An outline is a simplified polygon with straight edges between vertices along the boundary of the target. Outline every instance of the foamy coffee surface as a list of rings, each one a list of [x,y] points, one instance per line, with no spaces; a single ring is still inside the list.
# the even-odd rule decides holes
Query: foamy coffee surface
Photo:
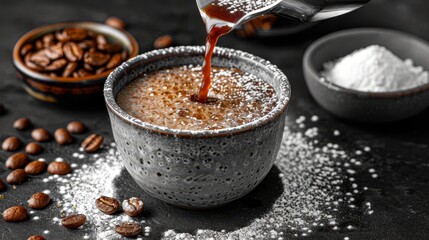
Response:
[[[276,105],[278,99],[272,86],[263,80],[251,74],[245,73],[235,68],[224,68],[212,67],[212,74],[213,84],[209,94],[210,102],[204,104],[191,100],[191,96],[198,93],[202,77],[201,66],[194,66],[190,65],[165,69],[142,76],[124,87],[119,93],[116,100],[119,106],[130,115],[144,122],[172,129],[187,130],[216,130],[239,126],[257,120],[270,112]]]

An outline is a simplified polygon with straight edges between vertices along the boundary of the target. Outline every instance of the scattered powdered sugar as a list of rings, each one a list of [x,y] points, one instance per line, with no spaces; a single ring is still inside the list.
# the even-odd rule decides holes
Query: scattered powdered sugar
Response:
[[[324,70],[321,74],[326,80],[346,88],[362,91],[371,92],[389,92],[409,89],[429,83],[428,72],[424,71],[422,67],[415,67],[411,59],[402,60],[396,56],[390,51],[384,47],[376,45],[372,45],[363,49],[358,50],[338,60],[324,64]]]
[[[226,7],[231,13],[234,13],[238,11],[247,13],[263,8],[267,7],[276,3],[280,1],[278,0],[219,0],[215,0],[213,4],[220,6]]]
[[[79,169],[74,169],[72,174],[54,179],[57,183],[57,191],[60,195],[57,205],[61,210],[61,217],[73,214],[86,214],[88,221],[82,231],[88,231],[83,239],[116,239],[120,236],[114,230],[116,225],[122,222],[135,222],[134,219],[125,214],[109,215],[102,213],[96,208],[95,200],[101,196],[107,196],[114,197],[116,194],[116,189],[114,185],[114,180],[118,178],[123,168],[119,154],[113,144],[110,144],[114,147],[103,146],[103,153],[93,155],[90,157],[84,156],[92,163],[84,164]],[[55,217],[52,219],[54,223],[60,223],[61,219]],[[146,231],[146,235],[150,233],[150,228]]]
[[[331,143],[321,144],[316,138],[318,134],[318,128],[307,129],[305,133],[293,131],[286,126],[280,152],[275,164],[281,172],[279,176],[284,184],[284,191],[274,204],[271,210],[262,217],[254,220],[250,225],[231,232],[207,230],[197,230],[194,234],[184,233],[178,233],[174,230],[169,230],[164,233],[164,240],[191,239],[218,239],[222,240],[239,239],[283,239],[287,236],[293,235],[297,237],[309,235],[318,228],[329,228],[334,231],[343,230],[351,231],[356,229],[354,225],[342,226],[338,214],[339,209],[346,208],[353,209],[358,207],[355,202],[357,197],[368,187],[360,187],[353,176],[359,170],[361,156],[355,156],[346,152],[340,145]],[[371,205],[368,201],[363,207],[367,214],[372,214]],[[296,120],[296,124],[304,124],[306,118],[302,116]],[[313,115],[312,120],[316,119]]]
[[[346,150],[338,143],[325,143],[323,136],[319,132],[333,133],[335,129],[328,130],[310,126],[306,129],[296,130],[301,128],[285,127],[284,136],[279,154],[275,164],[280,171],[279,176],[283,185],[283,192],[274,203],[271,209],[261,217],[253,220],[248,226],[229,232],[204,229],[197,230],[193,233],[180,233],[173,230],[167,230],[163,235],[163,239],[169,240],[186,239],[271,239],[284,239],[292,235],[298,237],[310,235],[319,229],[337,231],[354,231],[358,228],[352,224],[343,224],[343,216],[338,213],[344,209],[361,209],[366,214],[370,215],[374,213],[370,202],[357,201],[368,188],[357,183],[357,173],[366,172],[373,178],[378,177],[377,172],[374,168],[364,169],[361,164],[367,159],[366,154],[372,150],[367,145],[361,149]],[[62,216],[78,213],[83,213],[88,217],[88,221],[81,230],[85,232],[84,239],[118,239],[119,235],[114,230],[114,226],[122,222],[126,222],[136,220],[124,214],[107,215],[100,212],[95,205],[95,199],[103,195],[116,197],[117,193],[114,183],[123,169],[119,154],[114,143],[104,147],[103,153],[84,157],[88,160],[88,164],[78,165],[71,175],[54,177],[48,181],[56,181],[59,195],[58,206],[61,210]],[[302,116],[295,120],[296,125],[306,124],[310,125],[320,118],[316,116],[306,117]],[[151,232],[150,219],[139,221],[143,229],[142,238],[150,236]],[[58,225],[62,219],[54,217],[52,221]]]

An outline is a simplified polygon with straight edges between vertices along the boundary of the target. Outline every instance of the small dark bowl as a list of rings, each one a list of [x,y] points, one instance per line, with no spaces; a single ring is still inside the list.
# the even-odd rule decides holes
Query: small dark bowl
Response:
[[[429,105],[429,84],[424,85],[406,90],[391,92],[363,92],[338,86],[322,79],[320,73],[323,69],[323,63],[340,58],[349,54],[356,50],[375,44],[385,47],[402,59],[412,59],[415,65],[423,67],[427,72],[429,69],[429,47],[428,43],[414,36],[400,32],[386,29],[362,28],[342,31],[325,36],[311,45],[307,50],[304,56],[303,67],[306,82],[311,94],[318,103],[328,111],[339,117],[356,121],[367,122],[391,122],[405,119],[413,116],[425,110]]]
[[[48,33],[54,33],[59,30],[76,27],[94,31],[94,32],[103,34],[110,41],[122,44],[124,50],[128,51],[129,58],[135,57],[138,53],[139,49],[136,40],[128,33],[124,31],[104,24],[92,22],[64,22],[40,27],[32,30],[21,37],[15,45],[13,51],[13,62],[18,75],[23,81],[23,87],[28,94],[39,100],[47,102],[65,104],[88,103],[95,100],[98,95],[102,101],[103,84],[111,71],[107,71],[102,73],[89,76],[76,78],[68,77],[52,77],[38,72],[31,69],[26,66],[20,53],[21,48],[26,44],[35,40]]]

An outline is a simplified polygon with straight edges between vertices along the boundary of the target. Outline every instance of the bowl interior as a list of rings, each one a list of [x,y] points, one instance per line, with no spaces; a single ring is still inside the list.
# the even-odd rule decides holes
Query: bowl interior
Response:
[[[309,69],[316,79],[320,79],[320,73],[323,69],[323,65],[325,62],[332,61],[345,56],[356,50],[370,46],[375,44],[386,47],[388,50],[392,51],[395,55],[404,60],[408,58],[413,60],[415,66],[421,66],[427,71],[429,71],[429,45],[424,41],[411,35],[392,30],[380,29],[353,29],[331,34],[317,41],[308,51],[304,59],[304,64],[308,64]],[[347,90],[355,92],[361,92],[356,90],[346,89],[331,83],[328,84],[335,85],[338,89]],[[417,88],[427,87],[426,85],[424,86],[420,86]]]
[[[132,58],[138,54],[138,45],[135,39],[128,33],[124,31],[104,24],[93,22],[65,22],[45,26],[37,28],[27,33],[19,39],[14,48],[13,53],[14,63],[21,71],[35,79],[46,81],[53,80],[63,82],[77,82],[94,80],[98,80],[101,78],[106,78],[110,72],[106,70],[106,72],[85,77],[76,78],[66,77],[52,77],[42,74],[27,67],[26,66],[20,52],[21,48],[26,44],[32,42],[46,34],[51,33],[67,28],[81,28],[93,31],[104,35],[109,42],[120,43]]]
[[[160,69],[171,67],[187,65],[202,65],[204,57],[205,48],[201,46],[197,47],[178,47],[161,50],[156,50],[139,56],[124,63],[113,72],[111,74],[106,82],[104,92],[107,104],[113,112],[131,123],[147,129],[171,135],[206,135],[226,133],[231,134],[237,131],[244,131],[261,125],[279,117],[281,113],[285,111],[290,97],[290,86],[286,77],[278,68],[267,61],[247,53],[235,50],[223,48],[216,48],[212,61],[212,66],[223,67],[234,67],[240,69],[241,71],[253,74],[266,81],[274,88],[279,99],[277,105],[270,113],[255,121],[238,127],[218,130],[201,130],[197,131],[181,130],[172,130],[167,128],[146,123],[132,117],[122,110],[116,103],[116,96],[123,87],[143,74],[153,72]]]

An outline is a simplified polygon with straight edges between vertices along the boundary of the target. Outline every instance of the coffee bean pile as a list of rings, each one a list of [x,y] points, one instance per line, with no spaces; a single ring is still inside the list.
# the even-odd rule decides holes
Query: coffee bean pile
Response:
[[[21,56],[24,60],[25,65],[32,70],[54,77],[64,77],[77,78],[90,76],[96,74],[101,74],[112,70],[128,59],[129,54],[120,43],[108,41],[105,35],[87,29],[77,28],[68,28],[55,32],[46,34],[33,42],[25,44],[20,51]],[[108,19],[110,24],[116,27],[126,26],[119,19]]]
[[[17,136],[11,136],[3,140],[1,147],[3,151],[11,152],[15,152],[6,159],[5,166],[11,171],[6,178],[6,183],[16,188],[16,185],[25,183],[29,175],[39,175],[46,171],[50,174],[55,175],[68,175],[72,170],[70,164],[64,161],[54,161],[48,164],[43,160],[31,160],[28,155],[37,155],[41,153],[43,149],[40,143],[47,142],[52,140],[51,134],[45,128],[36,128],[31,131],[31,136],[35,142],[28,143],[25,147],[25,152],[16,152],[23,146],[23,142]],[[85,133],[87,129],[83,123],[78,121],[72,121],[64,128],[60,128],[55,131],[54,136],[55,141],[60,145],[67,145],[74,142],[73,134],[80,134]],[[3,219],[8,222],[19,222],[27,220],[29,215],[27,209],[23,206],[18,205],[8,208],[3,211]],[[28,207],[34,209],[44,209],[51,203],[51,199],[49,195],[41,192],[37,192],[30,197],[28,201]],[[96,152],[102,147],[103,137],[97,134],[91,134],[83,141],[81,146],[86,152],[91,153]],[[64,227],[70,229],[76,229],[83,225],[86,221],[86,216],[81,214],[76,215],[71,215],[63,218],[61,222]],[[19,118],[13,124],[13,128],[19,131],[30,130],[33,125],[29,118]],[[7,190],[7,185],[0,178],[0,192]],[[35,235],[28,238],[34,240],[41,240],[45,239],[43,236]]]
[[[119,212],[121,206],[118,200],[111,197],[102,196],[97,199],[95,203],[97,208],[102,212],[106,214],[111,215],[115,214]],[[136,217],[142,214],[144,210],[144,203],[140,198],[133,197],[123,201],[122,206],[123,211],[130,217]],[[115,226],[115,231],[119,234],[126,237],[133,237],[137,236],[142,233],[142,228],[140,224],[135,222],[125,222]]]

